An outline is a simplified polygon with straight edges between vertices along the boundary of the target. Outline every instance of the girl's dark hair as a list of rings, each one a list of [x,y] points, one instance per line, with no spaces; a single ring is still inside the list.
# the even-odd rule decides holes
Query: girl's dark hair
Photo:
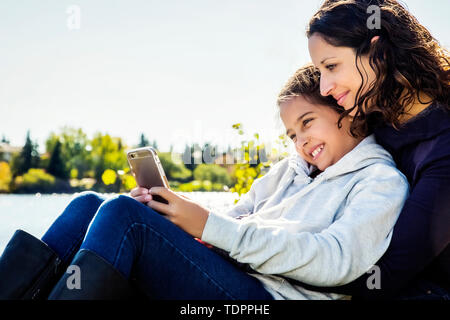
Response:
[[[417,98],[422,103],[427,103],[432,101],[421,101],[418,94],[425,93],[434,101],[441,103],[444,107],[450,109],[449,102],[449,58],[448,51],[442,47],[426,28],[419,23],[414,16],[397,1],[393,0],[326,0],[318,11],[312,18],[307,29],[308,38],[317,33],[326,41],[333,46],[354,48],[356,55],[355,63],[364,82],[363,74],[365,71],[360,69],[357,62],[362,55],[368,55],[370,64],[376,75],[376,79],[370,86],[366,93],[361,94],[364,83],[362,83],[356,95],[355,104],[352,109],[347,110],[341,115],[341,119],[357,107],[351,128],[352,132],[367,132],[369,115],[374,113],[381,117],[384,123],[390,124],[396,128],[400,127],[399,117],[408,112],[408,109]],[[373,14],[372,8],[379,9],[379,26],[375,24],[370,25],[368,20]],[[378,40],[371,43],[373,36],[379,36]]]
[[[277,105],[279,106],[283,103],[297,97],[301,96],[312,103],[318,104],[330,107],[340,114],[344,112],[344,108],[338,105],[336,101],[330,96],[322,96],[320,93],[320,72],[315,68],[313,64],[307,64],[296,71],[293,76],[289,79],[280,92],[277,99]]]

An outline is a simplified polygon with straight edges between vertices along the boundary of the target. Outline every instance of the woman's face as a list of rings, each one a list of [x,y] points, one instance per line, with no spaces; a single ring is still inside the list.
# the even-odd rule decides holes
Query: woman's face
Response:
[[[342,128],[338,127],[339,114],[330,107],[311,102],[300,96],[289,100],[280,104],[280,115],[286,130],[287,136],[292,140],[299,155],[308,162],[323,171],[328,167],[334,164],[357,145],[362,140],[352,137],[349,132],[350,122],[348,116],[341,120]]]
[[[313,63],[319,70],[321,75],[320,82],[320,89],[322,96],[332,95],[339,105],[343,107],[347,110],[354,106],[356,96],[362,82],[361,76],[358,70],[355,62],[356,56],[354,49],[349,47],[337,47],[330,44],[323,39],[323,37],[316,33],[309,38],[308,43],[310,55]],[[375,73],[371,67],[367,56],[360,56],[357,62],[364,81],[364,85],[360,94],[364,94],[368,89],[375,79]],[[350,115],[357,113],[355,108]]]

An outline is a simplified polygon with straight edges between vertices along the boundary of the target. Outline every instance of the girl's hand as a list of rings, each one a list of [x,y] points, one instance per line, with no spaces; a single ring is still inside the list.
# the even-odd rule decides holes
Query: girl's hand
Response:
[[[159,195],[168,201],[168,204],[163,203],[153,200],[150,201],[146,204],[151,208],[165,215],[173,223],[194,237],[201,239],[204,228],[209,215],[209,210],[205,208],[186,197],[178,194],[167,188],[163,187],[153,187],[149,190],[151,195]]]
[[[147,203],[152,199],[151,195],[149,193],[149,189],[142,187],[137,186],[130,191],[130,196],[139,202],[146,204]]]

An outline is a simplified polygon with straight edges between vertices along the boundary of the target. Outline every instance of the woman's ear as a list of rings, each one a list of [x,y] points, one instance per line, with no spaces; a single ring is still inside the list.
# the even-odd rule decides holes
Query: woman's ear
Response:
[[[373,38],[372,36],[371,43],[372,44],[374,44],[379,38],[379,36],[374,36]]]

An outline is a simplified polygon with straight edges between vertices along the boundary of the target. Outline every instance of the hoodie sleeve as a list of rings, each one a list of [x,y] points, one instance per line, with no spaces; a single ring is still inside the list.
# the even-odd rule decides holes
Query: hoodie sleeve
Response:
[[[253,211],[255,203],[255,182],[258,180],[255,180],[252,185],[249,191],[243,195],[241,197],[237,203],[229,210],[224,213],[224,215],[230,217],[235,218],[241,215],[251,214]]]
[[[392,230],[408,193],[408,184],[403,175],[394,169],[387,167],[382,176],[366,178],[355,185],[348,197],[344,213],[326,229],[316,233],[306,231],[290,232],[284,228],[259,224],[257,219],[249,219],[237,220],[211,212],[209,216],[201,239],[229,252],[230,256],[241,263],[247,263],[256,271],[263,274],[279,275],[297,280],[307,284],[322,286],[340,285],[350,282],[369,270],[387,249],[392,235]]]
[[[276,179],[280,173],[279,170],[283,168],[286,164],[288,159],[277,162],[273,167],[272,166],[269,170],[265,175],[254,180],[248,192],[242,195],[238,202],[230,209],[221,214],[227,216],[234,218],[238,217],[242,215],[252,214],[255,208],[256,202],[257,201],[256,194],[256,190],[260,184],[265,186],[265,188],[270,188],[271,184],[273,188],[277,188],[268,180],[273,180],[275,176]],[[261,193],[262,189],[257,192]]]

